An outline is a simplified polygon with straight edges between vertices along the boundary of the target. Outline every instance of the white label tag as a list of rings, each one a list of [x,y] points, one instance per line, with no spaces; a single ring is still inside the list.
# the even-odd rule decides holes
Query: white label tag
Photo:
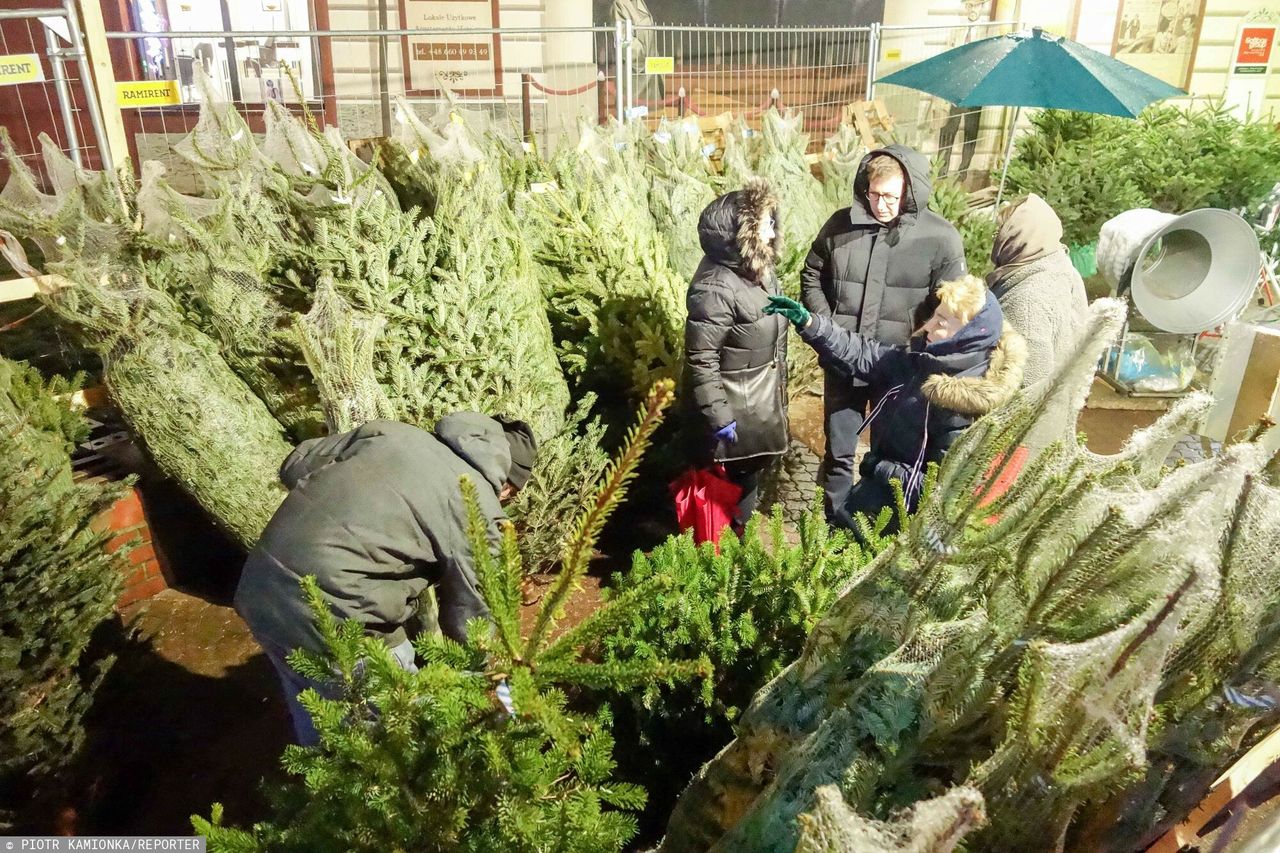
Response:
[[[630,119],[641,118],[647,116],[649,111],[648,107],[645,105],[640,105],[627,110],[627,117]]]
[[[704,157],[710,157],[716,150],[716,144],[706,144],[701,150]]]
[[[672,138],[669,132],[663,131],[658,131],[653,134],[654,141],[663,144],[669,144]]]
[[[558,190],[558,185],[554,181],[552,182],[534,183],[530,185],[530,192],[539,194]]]

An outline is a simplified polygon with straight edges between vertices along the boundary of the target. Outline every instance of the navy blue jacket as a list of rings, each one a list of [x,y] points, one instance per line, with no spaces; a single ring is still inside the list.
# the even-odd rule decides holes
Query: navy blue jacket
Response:
[[[958,437],[974,420],[1009,399],[1018,388],[1026,358],[1026,343],[1012,328],[1004,328],[998,302],[989,292],[983,309],[951,339],[927,344],[923,335],[912,338],[908,346],[885,344],[836,324],[830,317],[814,314],[808,327],[800,332],[801,338],[816,350],[821,365],[871,387],[874,407],[868,421],[871,431],[870,449],[860,468],[863,476],[872,476],[884,483],[896,478],[908,487],[913,471],[922,474],[928,462],[939,462]]]

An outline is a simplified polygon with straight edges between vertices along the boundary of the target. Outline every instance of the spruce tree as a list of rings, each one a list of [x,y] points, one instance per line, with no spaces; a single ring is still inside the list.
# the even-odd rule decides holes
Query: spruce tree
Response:
[[[658,230],[666,240],[668,259],[681,280],[687,282],[691,279],[703,255],[697,227],[701,213],[717,196],[707,154],[697,122],[690,120],[674,122],[663,119],[656,130],[644,143],[650,175],[649,208]]]
[[[135,193],[131,180],[80,170],[54,147],[45,146],[46,167],[63,175],[56,198],[38,192],[32,172],[13,155],[6,139],[5,148],[11,172],[0,211],[0,230],[5,256],[15,268],[43,283],[37,297],[86,348],[101,356],[105,380],[127,421],[160,467],[193,495],[219,525],[246,546],[254,543],[285,494],[275,475],[289,448],[278,421],[223,359],[217,343],[202,331],[184,323],[179,305],[165,290],[152,284],[149,265],[135,248]],[[24,244],[39,248],[46,268],[37,271],[27,262]]]
[[[1248,441],[1211,460],[1169,472],[1160,466],[1171,444],[1201,416],[1209,400],[1189,397],[1112,458],[1086,452],[1068,432],[1086,396],[1098,355],[1119,328],[1124,306],[1100,300],[1089,337],[1055,380],[1017,399],[973,425],[949,452],[933,490],[901,535],[852,583],[813,631],[800,658],[759,692],[741,719],[736,740],[698,775],[674,813],[662,849],[792,849],[802,836],[800,816],[815,809],[819,792],[834,784],[857,820],[881,820],[951,786],[968,785],[982,793],[988,822],[965,841],[982,850],[1055,850],[1086,829],[1109,800],[1135,803],[1126,827],[1108,829],[1107,844],[1127,849],[1168,815],[1178,784],[1225,765],[1245,747],[1247,733],[1268,727],[1265,708],[1230,702],[1225,688],[1271,678],[1276,655],[1274,561],[1280,502],[1264,446]],[[996,498],[991,488],[1021,446],[1032,453],[1010,490]]]
[[[69,453],[88,433],[86,424],[53,395],[67,395],[75,385],[43,382],[34,371],[19,363],[0,360],[0,427],[5,435],[0,453],[0,652],[0,827],[22,820],[36,798],[47,795],[79,752],[85,737],[83,718],[112,660],[89,661],[85,656],[93,630],[111,615],[127,566],[127,549],[108,554],[104,545],[112,533],[91,527],[91,522],[123,494],[125,486],[73,481]]]
[[[516,201],[525,237],[541,269],[540,280],[563,366],[581,387],[608,395],[625,394],[637,399],[656,379],[677,377],[681,368],[686,285],[668,264],[666,245],[649,212],[643,169],[632,130],[617,126],[607,134],[580,123],[581,140],[576,146],[559,151],[549,164],[555,182],[534,187]]]

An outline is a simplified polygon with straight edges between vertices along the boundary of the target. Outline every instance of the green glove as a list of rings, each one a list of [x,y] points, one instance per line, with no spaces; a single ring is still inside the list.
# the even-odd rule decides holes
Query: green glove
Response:
[[[774,314],[782,316],[788,320],[796,327],[797,331],[802,330],[808,326],[811,317],[810,313],[801,303],[784,296],[772,295],[768,297],[769,303],[763,310],[765,314]]]

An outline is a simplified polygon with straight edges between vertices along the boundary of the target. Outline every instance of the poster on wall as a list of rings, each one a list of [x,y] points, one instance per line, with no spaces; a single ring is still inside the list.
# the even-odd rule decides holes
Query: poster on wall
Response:
[[[401,26],[405,29],[419,29],[432,31],[404,36],[402,43],[405,83],[408,95],[437,94],[442,87],[468,96],[498,96],[502,94],[502,70],[499,38],[496,34],[467,31],[499,27],[499,0],[404,0],[400,5]]]
[[[1271,62],[1277,35],[1277,26],[1269,14],[1259,13],[1245,19],[1239,27],[1231,55],[1232,59],[1223,95],[1223,105],[1242,121],[1249,120],[1262,110],[1265,101]]]
[[[1193,61],[1198,44],[1203,18],[1205,0],[1121,0],[1113,41],[1112,56],[1183,90],[1189,87]]]

